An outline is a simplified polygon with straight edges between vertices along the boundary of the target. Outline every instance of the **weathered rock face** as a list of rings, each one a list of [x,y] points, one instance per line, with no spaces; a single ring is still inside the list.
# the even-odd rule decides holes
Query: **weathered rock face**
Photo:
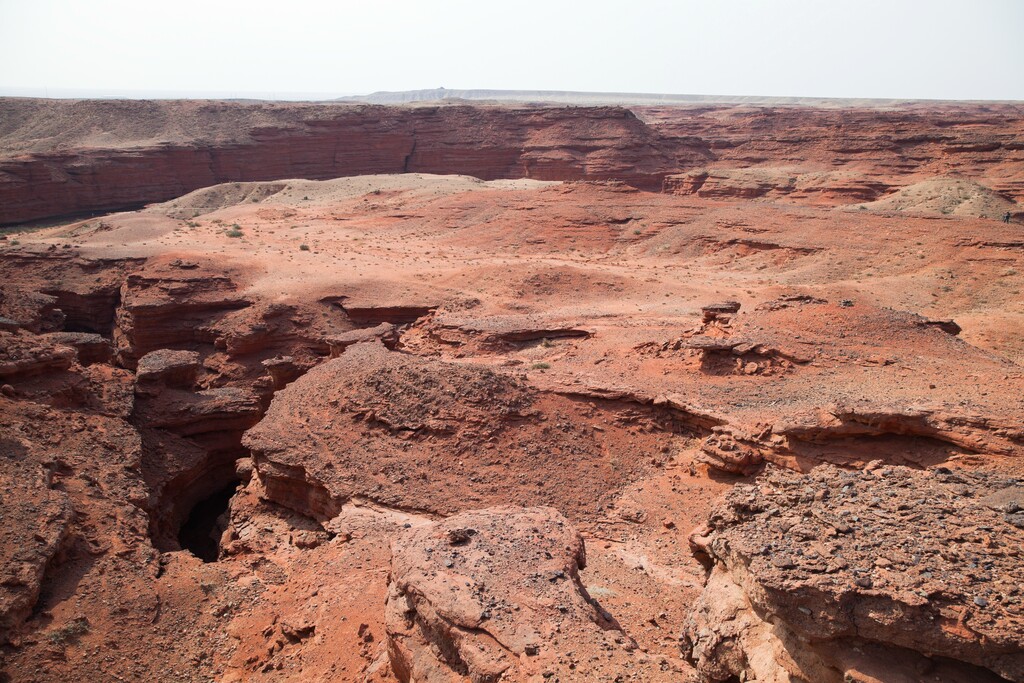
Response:
[[[423,331],[432,341],[447,345],[476,349],[486,352],[507,350],[525,342],[549,340],[563,338],[586,338],[592,333],[577,321],[569,321],[538,316],[511,315],[489,316],[447,312],[432,317],[423,327]]]
[[[1015,105],[974,107],[965,103],[907,108],[896,111],[869,109],[819,109],[799,107],[698,107],[682,109],[671,107],[634,107],[638,115],[667,138],[702,141],[713,153],[716,166],[678,175],[665,183],[674,192],[711,197],[784,197],[816,204],[840,204],[875,199],[891,185],[903,185],[899,177],[908,174],[983,177],[985,185],[1018,201],[1024,196],[1024,179],[1018,169],[1024,154],[1024,132],[1021,125],[1021,108]]]
[[[64,327],[66,316],[58,307],[56,297],[10,285],[0,285],[0,308],[4,321],[2,330],[13,331],[22,328],[36,333],[60,330]]]
[[[394,349],[398,340],[398,333],[396,325],[385,321],[374,327],[358,329],[348,332],[330,335],[324,338],[324,342],[329,346],[332,357],[337,357],[349,347],[357,343],[379,341],[388,348]]]
[[[168,264],[164,265],[153,264],[145,270],[129,275],[122,288],[121,304],[117,311],[117,325],[114,336],[120,362],[132,368],[140,357],[154,350],[183,345],[187,346],[202,343],[212,346],[218,335],[208,326],[227,312],[249,306],[251,302],[238,293],[238,286],[228,275],[214,268],[185,269]]]
[[[159,349],[148,353],[139,360],[136,370],[137,393],[159,393],[166,387],[190,389],[195,386],[200,366],[200,356],[198,352],[185,350]]]
[[[250,362],[255,358],[265,358],[269,355],[284,353],[296,354],[299,364],[312,365],[311,359],[326,357],[332,348],[328,338],[333,335],[360,334],[363,330],[350,330],[352,323],[342,310],[323,305],[317,310],[310,306],[258,302],[251,306],[227,313],[206,328],[214,338],[214,346],[229,358],[243,362]],[[393,344],[396,336],[392,333],[388,339]]]
[[[78,362],[84,365],[90,365],[96,363],[107,363],[111,360],[113,350],[110,341],[101,335],[95,333],[81,332],[55,332],[44,335],[42,340],[44,344],[52,344],[56,346],[69,346],[75,350]]]
[[[854,171],[827,171],[805,172],[798,169],[769,167],[765,168],[724,168],[706,169],[671,175],[665,178],[664,190],[674,194],[716,199],[757,199],[788,200],[804,203],[828,205],[840,205],[874,200],[891,188],[889,182]]]
[[[665,146],[660,136],[626,109],[612,107],[584,108],[422,107],[418,108],[336,105],[250,105],[178,103],[139,103],[147,114],[177,118],[181,128],[151,132],[157,137],[139,139],[127,131],[126,147],[107,149],[66,148],[41,150],[0,159],[0,225],[77,212],[119,209],[172,198],[195,189],[224,182],[296,178],[319,179],[361,174],[414,172],[466,174],[481,178],[618,179],[649,189],[660,189],[663,177],[678,166],[678,157],[701,158],[703,152],[684,145]],[[128,114],[123,103],[61,103],[55,116],[71,116],[74,111],[116,135]],[[1,103],[12,121],[27,118],[22,108],[39,108],[39,102],[8,100]]]
[[[65,345],[41,345],[36,342],[33,335],[0,332],[0,339],[4,343],[0,347],[0,381],[16,381],[56,371],[67,370],[76,361],[76,352],[73,347]]]
[[[33,253],[5,253],[2,266],[6,279],[0,286],[0,316],[12,319],[22,327],[35,333],[61,331],[90,333],[108,335],[112,329],[124,274],[129,269],[142,263],[142,259],[81,258],[76,254],[67,250]]]
[[[689,655],[706,678],[720,681],[743,675],[758,680],[874,680],[886,655],[928,675],[923,680],[1024,680],[1024,579],[1019,556],[1024,538],[1024,490],[1018,481],[994,474],[939,469],[925,472],[877,464],[857,473],[822,465],[806,476],[772,469],[752,485],[736,487],[691,542],[711,573],[685,634]]]
[[[107,415],[124,417],[131,411],[133,402],[130,372],[96,362],[98,353],[104,353],[109,359],[110,344],[96,335],[81,333],[49,333],[37,336],[22,330],[16,333],[0,332],[0,383],[6,396],[27,399],[59,408],[88,409]]]
[[[945,367],[942,378],[956,378],[957,356],[972,349],[950,332],[959,329],[953,321],[937,321],[904,312],[866,308],[849,300],[833,302],[797,294],[762,303],[749,312],[739,311],[723,316],[706,307],[702,324],[658,350],[660,356],[693,355],[705,380],[700,388],[701,402],[708,407],[719,377],[734,380],[720,385],[729,392],[745,377],[766,378],[775,401],[788,394],[784,409],[777,412],[773,406],[760,406],[757,418],[743,423],[734,407],[728,410],[733,419],[712,426],[699,459],[715,469],[737,474],[751,475],[766,461],[795,469],[809,469],[822,461],[845,465],[861,465],[878,458],[894,464],[930,465],[944,461],[954,449],[967,452],[1019,456],[1024,445],[1024,434],[1016,417],[949,401],[949,396],[962,389],[931,393],[940,385],[931,380],[908,401],[897,398],[907,389],[908,376],[887,371],[900,355],[912,356],[930,371]],[[853,363],[862,368],[880,368],[879,376],[868,379],[868,371],[862,370],[848,382],[842,378]],[[828,378],[809,391],[804,381],[819,368],[827,368]],[[1002,382],[1010,365],[991,365],[988,382]],[[799,336],[784,334],[795,322],[802,328]],[[1012,401],[999,403],[1015,412],[1020,404]],[[879,348],[885,348],[887,356],[878,357]]]
[[[394,543],[386,621],[391,668],[400,680],[433,683],[557,680],[621,681],[626,675],[645,680],[669,680],[673,678],[635,650],[635,644],[587,593],[578,576],[586,561],[583,539],[562,515],[552,508],[523,508],[501,507],[463,513],[440,522],[412,528]]]

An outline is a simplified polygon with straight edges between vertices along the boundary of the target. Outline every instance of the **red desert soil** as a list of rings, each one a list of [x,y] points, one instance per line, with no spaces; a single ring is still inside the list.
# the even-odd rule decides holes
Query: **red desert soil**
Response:
[[[1024,240],[1017,201],[1024,195],[1024,140],[1018,108],[953,105],[893,110],[725,107],[621,108],[397,107],[4,101],[0,183],[21,203],[10,219],[48,218],[48,226],[14,227],[0,238],[0,681],[1024,681],[1024,302]],[[226,174],[187,176],[202,155]],[[60,214],[106,207],[131,210],[66,220]],[[323,166],[304,163],[326,140],[333,141]],[[369,148],[385,161],[346,165]],[[269,158],[261,182],[241,182]],[[404,141],[388,148],[381,130]]]

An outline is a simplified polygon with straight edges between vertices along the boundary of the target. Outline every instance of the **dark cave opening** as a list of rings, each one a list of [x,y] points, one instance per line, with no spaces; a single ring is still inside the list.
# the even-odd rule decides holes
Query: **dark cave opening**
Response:
[[[178,540],[181,547],[208,563],[217,561],[220,549],[220,538],[227,526],[227,514],[230,501],[240,483],[236,480],[196,503],[178,532]]]

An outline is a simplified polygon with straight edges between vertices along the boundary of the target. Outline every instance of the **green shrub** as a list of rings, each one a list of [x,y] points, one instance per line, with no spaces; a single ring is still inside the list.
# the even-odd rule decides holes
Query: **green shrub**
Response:
[[[551,364],[544,362],[539,362],[534,364],[530,367],[535,370],[546,370],[551,368]]]
[[[227,237],[234,238],[239,238],[243,236],[243,231],[236,229],[231,229],[225,233]]]
[[[47,637],[50,642],[56,644],[65,644],[68,642],[76,640],[89,631],[90,627],[87,619],[81,617],[73,620],[64,626],[47,634]]]

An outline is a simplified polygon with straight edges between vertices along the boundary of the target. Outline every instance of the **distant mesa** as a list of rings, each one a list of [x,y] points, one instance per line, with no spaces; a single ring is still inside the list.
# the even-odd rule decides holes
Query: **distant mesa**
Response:
[[[549,103],[587,105],[683,105],[708,104],[786,106],[791,105],[822,107],[889,107],[917,103],[932,103],[936,101],[902,99],[870,98],[777,97],[759,96],[679,94],[655,93],[602,92],[546,90],[460,89],[441,88],[401,91],[379,91],[364,95],[355,95],[338,98],[333,101],[392,105],[399,104],[454,101],[493,102]]]

